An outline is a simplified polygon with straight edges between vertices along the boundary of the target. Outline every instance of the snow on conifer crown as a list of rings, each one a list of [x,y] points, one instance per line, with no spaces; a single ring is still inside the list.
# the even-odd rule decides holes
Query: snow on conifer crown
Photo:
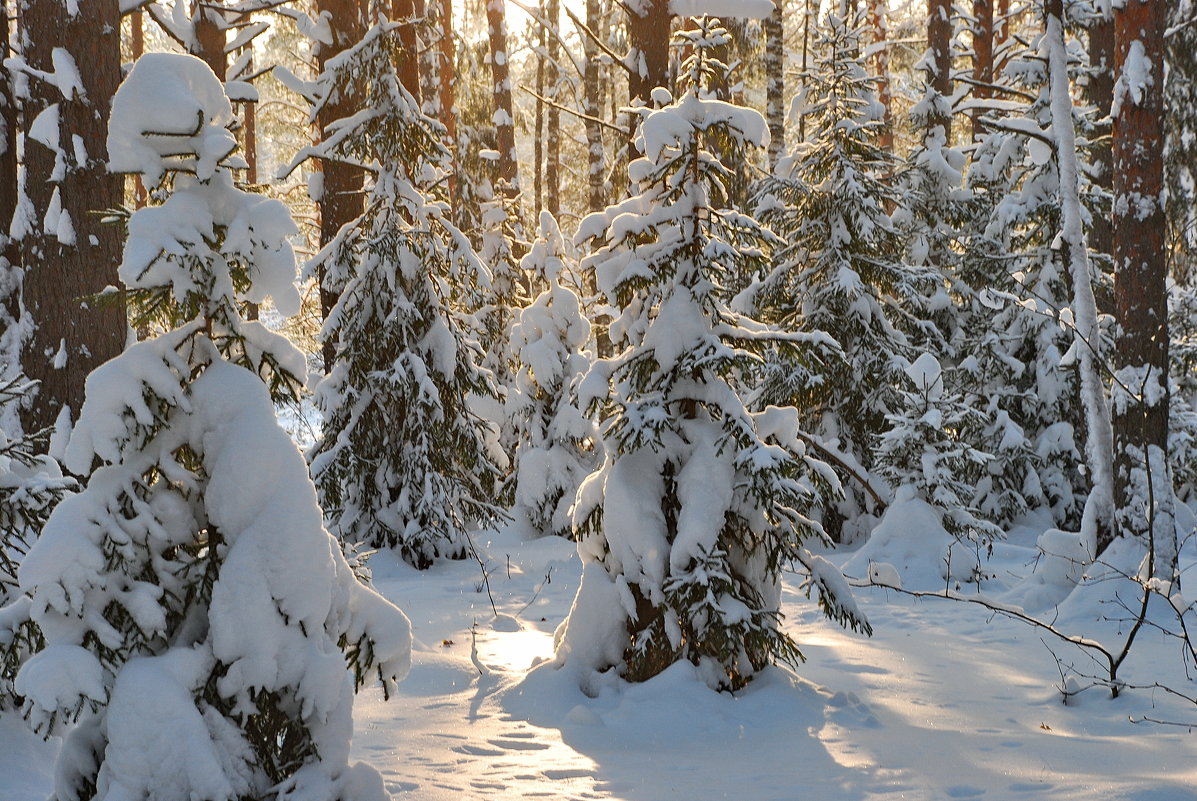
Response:
[[[157,799],[164,801],[273,797],[317,801],[383,801],[388,797],[374,769],[349,763],[353,690],[374,679],[389,693],[410,665],[411,624],[397,608],[361,581],[328,531],[303,457],[277,422],[274,401],[302,382],[304,358],[288,341],[239,316],[244,301],[274,295],[282,310],[293,308],[295,261],[287,239],[295,230],[284,205],[240,191],[229,172],[229,104],[217,79],[203,62],[188,56],[158,54],[139,61],[116,95],[113,108],[126,111],[109,135],[117,167],[153,177],[166,199],[132,214],[122,270],[133,302],[173,309],[166,333],[128,348],[88,376],[85,403],[65,455],[72,470],[89,476],[84,490],[59,504],[19,567],[20,614],[42,637],[12,681],[26,717],[40,732],[65,734],[55,781],[56,798]],[[139,115],[159,100],[196,118],[196,127],[184,132],[188,151],[160,145]]]

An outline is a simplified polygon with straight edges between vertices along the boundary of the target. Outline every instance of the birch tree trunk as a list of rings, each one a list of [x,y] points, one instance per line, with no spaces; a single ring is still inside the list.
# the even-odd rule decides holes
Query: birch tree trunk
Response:
[[[598,120],[603,108],[602,82],[598,47],[589,36],[583,35],[583,46],[586,63],[583,80],[584,112],[587,116],[584,120],[587,146],[588,211],[599,211],[605,208],[607,199],[605,180],[607,169],[606,151],[604,146],[602,127]],[[599,0],[586,0],[586,27],[596,35],[601,35],[603,16]]]
[[[784,37],[784,0],[774,0],[774,9],[765,22],[765,60],[764,65],[766,77],[766,116],[770,137],[769,147],[767,153],[768,167],[771,172],[785,151],[785,103],[784,99],[785,85],[784,74],[785,60]]]

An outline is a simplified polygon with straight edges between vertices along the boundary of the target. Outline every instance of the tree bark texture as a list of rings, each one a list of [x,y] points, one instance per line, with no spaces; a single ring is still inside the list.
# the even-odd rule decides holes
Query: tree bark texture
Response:
[[[1115,524],[1118,535],[1146,538],[1151,521],[1159,523],[1159,514],[1172,491],[1163,459],[1167,449],[1168,417],[1168,330],[1166,292],[1165,216],[1162,205],[1164,133],[1163,118],[1163,35],[1166,10],[1164,0],[1130,0],[1114,10],[1116,85],[1114,89],[1113,140],[1113,257],[1115,270],[1116,374],[1126,389],[1116,387],[1113,420],[1115,439]],[[1165,526],[1154,525],[1157,558],[1170,546]],[[1169,579],[1175,566],[1175,543],[1171,543],[1171,565],[1156,563],[1156,575]],[[1145,479],[1152,480],[1153,499],[1145,498]]]
[[[561,139],[561,116],[560,109],[551,104],[546,111],[545,178],[546,209],[556,218],[560,212],[560,161]],[[560,78],[559,64],[560,54],[559,26],[560,18],[560,0],[546,0],[546,14],[552,30],[549,32],[547,45],[548,57],[546,68],[548,98],[556,102],[559,98]]]
[[[766,118],[770,136],[770,140],[767,153],[769,170],[772,171],[785,151],[785,91],[784,68],[785,64],[784,29],[784,0],[774,0],[773,11],[764,23],[765,43],[765,56],[764,65],[766,76]]]
[[[1096,109],[1099,122],[1099,132],[1108,132],[1108,119],[1112,106],[1114,83],[1114,28],[1112,15],[1108,11],[1090,24],[1088,50],[1091,70],[1086,90],[1088,102]],[[1110,139],[1099,138],[1090,146],[1090,155],[1093,184],[1109,194],[1113,188],[1113,158]],[[1090,231],[1090,248],[1099,254],[1110,255],[1113,249],[1113,230],[1108,216],[1103,213],[1093,215]],[[1112,311],[1108,297],[1102,305],[1104,311]]]
[[[322,248],[332,241],[341,228],[359,217],[364,212],[364,172],[359,168],[332,160],[322,163],[323,185],[319,200],[320,222],[320,244]],[[321,44],[316,51],[317,67],[322,73],[327,62],[360,40],[366,32],[366,6],[361,0],[319,0],[317,11],[330,13],[332,45]],[[360,110],[361,97],[356,92],[335,97],[324,106],[317,118],[318,135],[322,140],[329,125]],[[326,319],[339,298],[339,288],[327,286],[323,269],[318,277],[322,319]],[[335,344],[330,340],[323,345],[322,354],[325,372],[331,370],[335,356]]]
[[[986,99],[992,96],[990,85],[994,83],[994,11],[993,0],[973,0],[973,49],[974,53],[973,78],[977,83],[973,88],[973,97],[978,100]],[[982,136],[984,129],[981,119],[984,113],[980,108],[972,113],[972,134],[975,141]]]
[[[109,104],[120,81],[120,20],[117,0],[88,0],[71,15],[59,0],[30,0],[21,8],[20,25],[27,44],[25,56],[30,68],[54,74],[53,50],[63,46],[75,63],[83,89],[67,98],[59,88],[31,77],[22,119],[26,136],[24,189],[30,211],[20,226],[20,259],[25,270],[23,299],[36,328],[22,360],[25,373],[41,382],[39,397],[24,419],[27,431],[53,424],[65,406],[76,419],[84,397],[84,379],[93,368],[120,353],[124,345],[126,324],[123,306],[118,303],[98,303],[85,299],[119,283],[116,274],[122,250],[118,227],[101,224],[98,211],[115,207],[123,201],[123,178],[108,173],[106,144]],[[52,148],[27,136],[36,118],[56,104],[58,109],[58,139],[62,146]],[[82,147],[71,146],[76,136]]]
[[[607,198],[605,179],[607,164],[602,127],[598,121],[603,105],[601,70],[598,47],[588,35],[582,37],[585,59],[585,69],[583,79],[584,122],[587,143],[588,193],[588,210],[593,212],[605,209]],[[595,35],[600,35],[603,17],[599,0],[586,0],[586,25]]]
[[[634,0],[628,4],[628,30],[631,47],[628,61],[631,71],[629,78],[629,100],[633,106],[638,102],[651,106],[651,91],[657,87],[669,87],[669,44],[671,19],[668,0]]]
[[[227,27],[222,13],[210,6],[221,5],[220,0],[196,0],[192,7],[193,33],[194,37],[192,54],[205,61],[222,84],[227,78],[227,56],[225,49],[227,42]]]
[[[933,91],[946,101],[951,97],[951,49],[952,27],[951,0],[928,0],[928,46],[931,56],[931,67],[930,84]],[[945,108],[935,108],[928,118],[928,129],[943,127],[946,142],[951,145],[951,113]]]
[[[413,96],[419,106],[421,99],[420,48],[417,25],[418,9],[416,0],[392,0],[391,7],[392,21],[399,22],[398,35],[402,48],[401,60],[397,66],[400,80],[405,89]]]
[[[488,0],[486,9],[487,17],[494,105],[495,109],[493,119],[496,130],[498,157],[498,181],[500,190],[511,199],[517,197],[520,192],[518,169],[518,159],[515,143],[514,112],[509,70],[505,9],[503,0]]]
[[[878,100],[883,108],[884,127],[878,141],[879,146],[887,152],[893,153],[894,139],[892,112],[892,96],[889,71],[889,53],[885,44],[888,40],[887,5],[880,0],[868,0],[867,13],[869,27],[875,47],[873,58],[873,69],[877,79]]]
[[[438,83],[439,89],[438,118],[445,127],[451,161],[448,179],[449,201],[452,209],[457,210],[457,200],[458,144],[455,99],[455,50],[452,14],[452,0],[440,0],[439,27],[439,68]]]

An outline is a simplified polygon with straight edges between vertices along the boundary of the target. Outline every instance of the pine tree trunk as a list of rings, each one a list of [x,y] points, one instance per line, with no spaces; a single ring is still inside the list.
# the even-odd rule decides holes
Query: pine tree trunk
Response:
[[[935,93],[945,99],[950,98],[952,90],[951,81],[951,43],[952,29],[951,0],[928,0],[928,47],[931,53],[931,69],[930,84]],[[935,108],[928,118],[928,129],[932,130],[936,127],[942,127],[945,135],[945,140],[950,146],[951,140],[951,114],[947,109]]]
[[[997,0],[997,4],[994,23],[994,76],[999,76],[1005,68],[1009,53],[1008,45],[1010,29],[1010,0]]]
[[[888,40],[887,6],[879,0],[868,0],[868,21],[876,51],[873,57],[873,69],[878,81],[877,85],[878,99],[884,110],[884,127],[878,139],[878,145],[887,152],[893,153],[894,143],[892,112],[892,94],[890,86],[889,65],[889,53],[885,44]]]
[[[335,161],[327,161],[322,164],[323,178],[322,187],[318,202],[320,214],[320,244],[322,248],[331,242],[344,225],[358,218],[364,210],[364,174],[361,169]],[[328,61],[359,41],[366,33],[366,6],[361,0],[319,0],[317,11],[330,14],[332,45],[321,44],[316,50],[317,70],[323,72]],[[330,124],[360,110],[361,97],[354,93],[346,93],[326,105],[317,118],[318,135],[322,140]],[[339,298],[338,290],[327,286],[323,268],[318,277],[322,319],[326,319]],[[321,347],[325,373],[331,370],[335,357],[335,345],[330,339]]]
[[[1113,217],[1113,255],[1115,270],[1115,311],[1118,327],[1116,342],[1116,376],[1127,387],[1115,390],[1114,416],[1115,454],[1115,524],[1118,535],[1146,539],[1154,545],[1155,576],[1171,580],[1176,567],[1175,530],[1168,503],[1172,489],[1166,462],[1168,423],[1168,328],[1166,294],[1166,222],[1160,198],[1163,185],[1163,34],[1166,9],[1164,0],[1129,0],[1114,10],[1115,46],[1115,74],[1119,76],[1113,119],[1114,200]]]
[[[601,126],[598,121],[603,105],[601,70],[598,48],[588,36],[583,36],[584,55],[586,60],[583,90],[584,99],[585,127],[587,142],[588,184],[588,211],[599,211],[605,208],[607,197],[605,182],[607,164]],[[586,0],[586,27],[599,36],[602,19],[600,0]]]
[[[391,6],[392,20],[401,23],[398,28],[398,35],[403,51],[398,69],[400,81],[416,101],[418,107],[421,100],[420,47],[417,26],[418,11],[415,0],[392,0]]]
[[[993,96],[990,86],[994,81],[994,64],[993,57],[994,35],[994,15],[993,0],[973,0],[973,42],[974,60],[973,77],[977,84],[973,88],[974,99],[982,100]],[[981,121],[984,112],[979,109],[972,113],[972,133],[974,141],[978,140],[983,133],[983,125]]]
[[[19,126],[18,103],[14,93],[12,74],[6,70],[0,77],[0,256],[11,266],[18,262],[19,254],[14,242],[10,238],[10,226],[17,206],[18,190],[17,135]],[[10,316],[16,318],[18,298],[15,292],[8,296],[0,295],[0,302],[11,303]],[[3,60],[13,56],[10,38],[6,35],[0,45]],[[10,289],[4,286],[2,291],[6,292]]]
[[[659,87],[669,87],[669,56],[668,49],[671,19],[668,0],[634,0],[626,4],[628,37],[631,45],[627,62],[631,68],[628,80],[629,106],[652,106],[651,94],[653,89]],[[638,156],[634,142],[640,116],[628,115],[628,143],[624,153],[628,164]]]
[[[784,69],[785,54],[784,43],[784,0],[774,0],[774,9],[765,22],[765,57],[764,66],[766,77],[766,116],[770,137],[770,141],[767,154],[769,171],[772,171],[785,151],[785,107],[784,94],[785,90]]]
[[[546,126],[545,159],[546,209],[556,218],[560,213],[560,142],[561,120],[560,109],[550,104],[547,110]],[[558,65],[560,54],[560,42],[558,37],[560,18],[560,0],[547,0],[547,14],[549,23],[552,27],[548,37],[548,62],[547,67],[548,97],[555,102],[559,101],[560,75]]]
[[[227,56],[225,49],[227,43],[226,28],[221,13],[210,6],[223,4],[218,0],[196,0],[192,6],[192,14],[194,37],[192,54],[205,61],[222,84],[227,78]]]
[[[487,7],[488,32],[493,89],[494,111],[498,156],[498,181],[501,191],[511,198],[518,197],[520,190],[518,170],[518,159],[515,142],[514,112],[509,71],[507,35],[505,17],[505,8],[503,0],[488,0]]]
[[[639,103],[651,106],[651,92],[655,87],[669,87],[669,44],[671,19],[668,0],[632,0],[628,5],[628,30],[631,47],[628,62],[632,69],[629,78],[629,100],[632,105]]]
[[[131,37],[131,54],[134,63],[144,54],[144,12],[139,10],[130,13]],[[143,208],[147,202],[147,195],[141,175],[134,175],[134,204],[137,209]]]
[[[63,46],[74,61],[84,92],[65,99],[60,89],[32,78],[22,117],[25,131],[25,191],[32,211],[21,227],[20,257],[25,269],[23,300],[36,328],[22,361],[26,374],[42,382],[39,397],[24,419],[27,431],[53,424],[65,406],[76,418],[83,402],[84,379],[93,368],[121,352],[125,339],[125,314],[119,302],[96,303],[86,298],[118,283],[117,272],[122,250],[118,227],[102,224],[97,211],[115,207],[123,201],[123,178],[108,173],[106,144],[109,103],[120,81],[120,20],[117,0],[88,0],[71,16],[58,0],[30,0],[21,8],[20,25],[27,48],[24,57],[31,68],[54,74],[53,49]],[[57,153],[29,137],[30,128],[41,113],[56,103],[59,111],[59,141],[66,145]],[[57,226],[45,225],[47,212],[61,203]],[[82,164],[75,159],[81,150],[87,157]],[[69,145],[78,136],[81,148]]]

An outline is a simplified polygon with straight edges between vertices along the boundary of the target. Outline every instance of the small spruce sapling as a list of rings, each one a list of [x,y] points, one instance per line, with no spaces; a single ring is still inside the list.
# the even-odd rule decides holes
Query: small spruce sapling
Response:
[[[596,692],[603,673],[641,682],[686,659],[712,688],[739,689],[768,664],[800,660],[798,645],[780,627],[780,570],[796,563],[807,569],[823,610],[843,624],[869,631],[839,571],[807,550],[803,542],[824,537],[809,511],[839,488],[831,469],[807,453],[796,436],[797,414],[792,407],[750,412],[738,393],[738,378],[755,370],[768,347],[818,353],[824,336],[781,333],[732,310],[726,284],[729,274],[763,270],[777,241],[756,219],[725,207],[732,168],[717,159],[712,144],[742,164],[768,139],[765,121],[757,112],[712,98],[712,84],[725,82],[728,70],[711,52],[729,40],[724,28],[706,17],[677,37],[677,45],[690,51],[683,68],[683,94],[675,102],[664,89],[654,90],[659,109],[644,110],[636,144],[645,155],[630,165],[635,195],[584,220],[577,239],[597,247],[583,267],[594,268],[600,287],[619,311],[609,330],[621,353],[596,363],[581,384],[581,401],[590,408],[602,407],[604,462],[580,487],[573,516],[584,566],[579,593],[558,637],[557,661],[575,671],[585,692]]]
[[[115,96],[108,142],[111,170],[140,174],[149,187],[163,187],[167,200],[132,214],[120,275],[127,288],[152,303],[177,305],[182,323],[158,337],[132,346],[88,376],[84,407],[64,454],[67,468],[89,476],[85,489],[59,504],[18,570],[20,591],[46,641],[16,675],[15,686],[30,724],[45,734],[65,734],[55,774],[55,801],[101,798],[381,801],[387,797],[377,771],[348,761],[354,687],[375,678],[389,691],[410,662],[410,626],[404,614],[356,578],[335,540],[327,534],[302,456],[276,422],[274,400],[291,396],[302,381],[304,358],[287,340],[239,317],[239,303],[272,297],[283,314],[299,306],[289,238],[296,230],[283,203],[239,191],[232,183],[232,109],[219,81],[205,64],[192,56],[153,53],[139,59]]]
[[[570,283],[567,246],[551,213],[542,211],[539,236],[521,262],[521,268],[548,286],[528,307],[519,312],[511,332],[514,383],[507,400],[507,413],[517,436],[516,467],[513,475],[515,512],[525,516],[535,531],[566,536],[572,534],[570,513],[578,485],[595,466],[596,426],[571,400],[577,380],[587,371],[592,359],[588,349],[592,330],[582,311],[580,298]]]
[[[980,555],[991,547],[993,541],[1004,536],[1001,529],[980,517],[971,506],[973,479],[989,458],[960,439],[959,432],[980,413],[964,403],[961,396],[945,386],[945,374],[935,356],[923,352],[906,370],[907,383],[900,393],[902,401],[897,411],[888,417],[890,428],[881,437],[877,458],[880,471],[898,498],[902,486],[910,487],[916,496],[932,505],[939,512],[944,529],[959,541],[969,545]]]
[[[903,240],[887,209],[900,201],[892,179],[896,160],[878,145],[884,124],[884,109],[875,96],[876,80],[865,71],[860,20],[854,22],[833,12],[815,34],[815,59],[804,75],[804,89],[794,102],[813,134],[810,142],[800,142],[756,189],[755,204],[762,221],[787,240],[772,268],[741,295],[741,304],[756,309],[763,319],[788,331],[826,332],[842,350],[844,358],[829,362],[829,369],[814,373],[807,364],[771,358],[763,377],[760,394],[766,402],[794,404],[802,409],[812,435],[867,471],[872,471],[875,436],[887,428],[886,415],[896,409],[904,370],[916,347],[935,327],[926,321],[925,299],[937,293],[937,275],[925,268],[903,264]],[[848,484],[848,497],[826,521],[844,540],[854,538],[853,522],[871,508],[872,500],[854,482]]]

